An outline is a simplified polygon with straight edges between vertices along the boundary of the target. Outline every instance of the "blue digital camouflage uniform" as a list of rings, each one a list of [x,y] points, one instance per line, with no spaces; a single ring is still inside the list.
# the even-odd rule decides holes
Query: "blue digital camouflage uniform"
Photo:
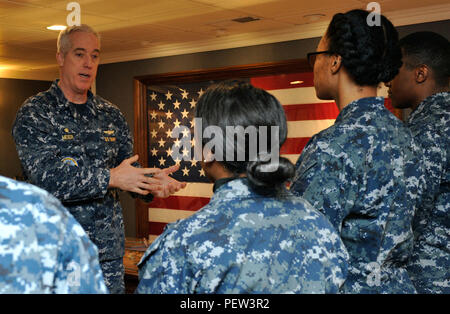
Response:
[[[339,232],[350,256],[349,274],[342,289],[342,293],[412,293],[416,292],[406,270],[406,263],[411,254],[413,242],[413,234],[411,228],[412,219],[422,190],[423,170],[419,165],[418,148],[413,139],[410,131],[393,115],[384,106],[384,99],[380,97],[370,97],[357,100],[347,105],[340,113],[333,125],[312,137],[296,163],[296,173],[291,189],[293,193],[303,197],[311,203],[313,207],[323,212]]]
[[[98,252],[79,224],[67,210],[63,207],[59,201],[45,191],[31,185],[19,182],[0,176],[0,293],[107,293],[98,259]]]
[[[236,179],[219,187],[215,192],[209,204],[188,218],[169,225],[148,249],[139,264],[140,281],[136,293],[336,293],[346,277],[348,255],[338,235],[327,219],[302,199],[295,197],[287,191],[276,198],[259,196],[249,188],[247,179]]]
[[[124,244],[124,230],[122,209],[119,200],[119,189],[108,189],[111,168],[118,166],[123,160],[132,156],[133,142],[126,120],[116,106],[89,91],[87,103],[81,105],[68,102],[55,80],[49,90],[28,98],[19,110],[13,128],[13,136],[24,171],[30,182],[48,191],[59,199],[78,221],[99,249],[99,257],[106,283],[111,293],[124,293],[124,271],[123,266]]]
[[[407,123],[413,134],[422,148],[426,174],[426,189],[421,206],[417,210],[413,225],[415,240],[413,254],[408,269],[411,278],[418,292],[423,293],[450,293],[450,92],[435,94],[424,100],[409,117]]]

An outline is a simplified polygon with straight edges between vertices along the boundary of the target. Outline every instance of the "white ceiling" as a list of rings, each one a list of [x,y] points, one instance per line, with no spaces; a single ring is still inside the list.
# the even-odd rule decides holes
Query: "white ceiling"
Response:
[[[210,0],[77,0],[81,7],[81,22],[90,25],[101,34],[102,42],[101,63],[108,63],[247,46],[322,36],[333,14],[356,8],[364,9],[370,1],[356,0]],[[47,26],[55,24],[66,25],[67,15],[72,12],[65,10],[69,0],[0,0],[0,77],[13,78],[53,80],[59,71],[55,65],[56,39],[59,32],[47,30]],[[381,11],[397,26],[450,19],[450,4],[448,0],[379,0]],[[250,16],[260,20],[243,24],[231,20]],[[307,17],[312,14],[323,14],[316,22]]]

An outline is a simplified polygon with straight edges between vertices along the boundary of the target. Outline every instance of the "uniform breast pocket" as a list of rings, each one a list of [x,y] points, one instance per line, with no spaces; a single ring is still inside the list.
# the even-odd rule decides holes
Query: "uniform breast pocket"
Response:
[[[94,159],[97,164],[109,167],[115,167],[115,161],[117,157],[119,149],[119,145],[116,130],[112,129],[99,129],[89,134],[87,142],[87,149],[91,158]]]

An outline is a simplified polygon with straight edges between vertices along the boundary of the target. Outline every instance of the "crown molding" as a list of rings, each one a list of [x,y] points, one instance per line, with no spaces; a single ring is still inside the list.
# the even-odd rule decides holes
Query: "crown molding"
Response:
[[[286,29],[261,32],[257,32],[226,36],[212,39],[186,43],[162,45],[157,45],[129,51],[121,51],[102,54],[102,64],[139,60],[178,55],[244,47],[288,41],[320,37],[324,34],[329,23],[329,20],[319,22],[294,26]],[[450,11],[450,4],[430,6],[383,13],[390,19],[395,26],[401,26],[446,20]]]

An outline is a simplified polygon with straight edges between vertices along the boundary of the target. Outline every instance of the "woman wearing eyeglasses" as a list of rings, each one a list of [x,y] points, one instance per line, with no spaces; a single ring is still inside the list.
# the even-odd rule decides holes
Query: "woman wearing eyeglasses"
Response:
[[[340,111],[334,125],[312,137],[296,164],[296,174],[290,190],[307,200],[326,215],[338,231],[350,255],[349,273],[341,291],[345,293],[415,293],[415,289],[408,276],[405,265],[409,257],[413,239],[411,224],[421,189],[422,169],[419,162],[419,152],[408,129],[384,107],[384,98],[377,97],[377,87],[380,82],[388,82],[397,74],[401,64],[401,52],[397,44],[399,35],[389,20],[381,15],[380,26],[368,26],[367,19],[369,12],[361,10],[353,10],[343,14],[335,14],[315,53],[307,54],[314,69],[314,83],[317,97],[324,100],[334,100]]]

